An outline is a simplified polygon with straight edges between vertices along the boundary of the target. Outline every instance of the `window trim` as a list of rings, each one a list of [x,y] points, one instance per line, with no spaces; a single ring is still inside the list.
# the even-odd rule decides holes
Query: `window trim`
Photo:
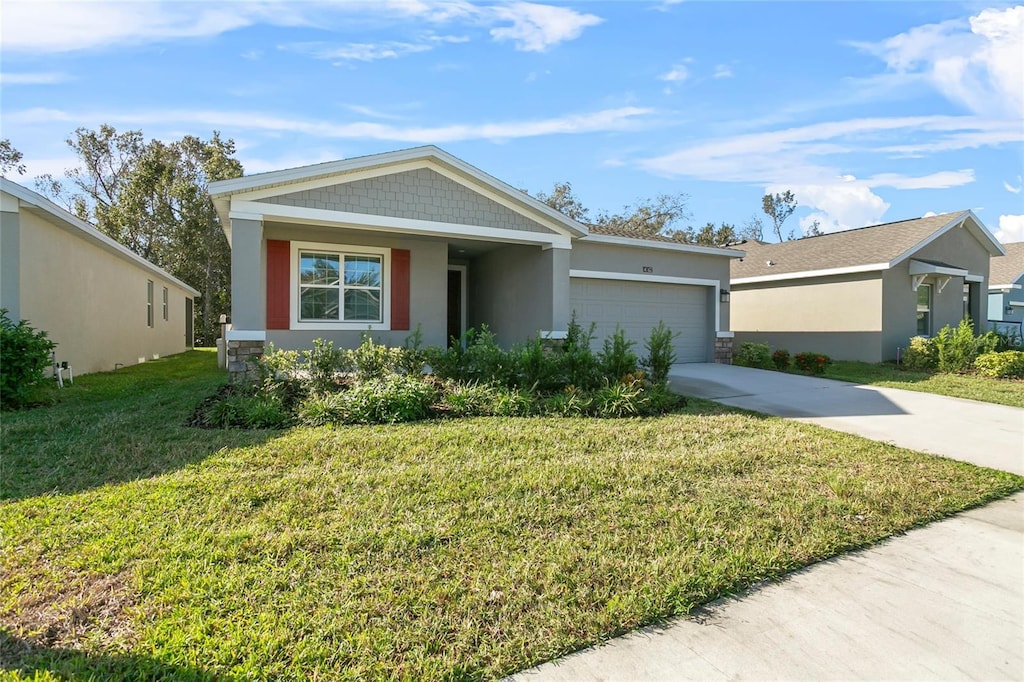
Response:
[[[927,286],[928,294],[927,310],[925,311],[927,323],[927,333],[923,334],[919,333],[917,329],[915,329],[915,335],[930,338],[932,335],[932,315],[934,307],[934,290],[931,283],[921,283],[915,293],[915,327],[918,313],[922,312],[919,308],[919,304],[920,289]]]
[[[391,327],[391,296],[392,292],[391,273],[391,249],[358,245],[316,242],[304,242],[292,241],[290,257],[290,330],[320,330],[389,331]],[[317,321],[301,320],[299,316],[301,311],[300,290],[301,267],[300,256],[302,251],[315,251],[338,254],[343,260],[345,256],[379,256],[382,262],[381,283],[381,308],[382,318],[381,322],[355,321],[351,322],[337,321]],[[343,305],[343,301],[339,301],[339,305]]]
[[[154,327],[154,289],[155,285],[153,280],[147,280],[147,325],[150,329]]]
[[[163,320],[168,322],[169,318],[169,291],[168,287],[163,287],[162,298],[162,306]]]

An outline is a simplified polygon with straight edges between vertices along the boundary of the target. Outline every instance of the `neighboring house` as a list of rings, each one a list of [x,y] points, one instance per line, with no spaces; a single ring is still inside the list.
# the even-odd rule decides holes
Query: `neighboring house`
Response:
[[[23,319],[57,343],[56,361],[69,363],[76,374],[110,370],[183,351],[192,346],[193,301],[198,292],[40,195],[4,178],[0,180],[0,307],[8,309],[11,321]]]
[[[232,325],[227,334],[229,369],[239,372],[250,355],[260,353],[267,342],[279,348],[310,348],[318,336],[352,348],[368,330],[382,342],[400,345],[413,330],[420,329],[424,343],[442,345],[471,327],[488,326],[505,346],[545,333],[563,334],[574,310],[582,324],[595,323],[599,339],[621,326],[640,345],[660,319],[679,333],[675,346],[679,361],[710,361],[731,351],[727,304],[720,303],[729,278],[729,261],[743,252],[592,231],[524,193],[433,146],[412,149],[261,174],[213,183],[209,188],[232,248]]]
[[[995,327],[1014,330],[1019,337],[1021,333],[1021,324],[1024,320],[1024,242],[1017,242],[1003,245],[1007,255],[992,260],[988,291],[987,319],[991,323],[1003,322]]]
[[[990,257],[1003,254],[1001,245],[970,210],[879,225],[773,244],[756,242],[743,244],[747,257],[732,263],[731,322],[737,341],[763,342],[794,353],[808,351],[824,353],[836,359],[876,362],[893,359],[914,335],[931,336],[947,324],[956,325],[965,315],[976,321],[984,319]]]

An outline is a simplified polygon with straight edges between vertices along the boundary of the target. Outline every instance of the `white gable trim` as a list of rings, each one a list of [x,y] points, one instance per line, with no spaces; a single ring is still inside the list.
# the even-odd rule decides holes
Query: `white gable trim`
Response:
[[[244,200],[264,198],[306,189],[312,189],[421,168],[430,168],[455,182],[563,235],[583,236],[588,233],[587,228],[525,193],[489,175],[434,146],[416,148],[254,175],[211,183],[209,190],[215,204],[222,206],[225,199],[232,195]]]
[[[819,277],[888,270],[891,266],[887,263],[876,263],[866,265],[798,272],[740,278],[734,278],[730,281],[734,284],[741,284],[783,281],[787,280]]]
[[[439,237],[456,237],[485,241],[524,244],[548,245],[555,248],[571,249],[571,238],[562,235],[413,219],[346,212],[243,201],[233,201],[232,206],[238,210],[232,210],[228,217],[252,219],[255,213],[264,221],[273,218],[305,224],[363,229],[384,232]]]

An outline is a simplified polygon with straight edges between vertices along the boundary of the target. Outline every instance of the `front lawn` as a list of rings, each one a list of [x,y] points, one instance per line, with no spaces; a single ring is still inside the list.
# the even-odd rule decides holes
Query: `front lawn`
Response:
[[[209,352],[194,352],[110,374],[83,377],[51,408],[3,415],[0,518],[0,662],[17,677],[56,675],[97,679],[246,677],[296,679],[494,679],[817,561],[1024,488],[1023,478],[806,425],[693,400],[680,412],[649,419],[481,418],[382,426],[298,428],[283,432],[192,429],[184,426],[194,406],[223,380]]]
[[[902,369],[891,363],[872,364],[860,362],[836,361],[826,369],[823,377],[877,386],[911,390],[1024,408],[1024,380],[986,378],[976,374],[957,374],[907,370]]]

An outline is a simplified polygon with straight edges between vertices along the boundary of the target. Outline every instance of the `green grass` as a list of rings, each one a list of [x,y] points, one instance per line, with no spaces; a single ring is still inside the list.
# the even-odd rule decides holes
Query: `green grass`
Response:
[[[1024,407],[1024,380],[997,379],[974,375],[949,374],[904,370],[890,363],[872,364],[860,362],[835,361],[825,372],[824,377],[864,384],[917,391],[1017,407]]]
[[[81,679],[246,677],[294,679],[492,679],[672,615],[788,571],[1024,488],[1024,479],[805,425],[694,400],[680,413],[642,420],[480,418],[379,427],[299,428],[284,432],[201,431],[182,426],[192,407],[222,381],[210,353],[194,352],[106,375],[82,377],[54,407],[2,416],[3,500],[0,504],[0,658],[16,678],[63,676]]]

